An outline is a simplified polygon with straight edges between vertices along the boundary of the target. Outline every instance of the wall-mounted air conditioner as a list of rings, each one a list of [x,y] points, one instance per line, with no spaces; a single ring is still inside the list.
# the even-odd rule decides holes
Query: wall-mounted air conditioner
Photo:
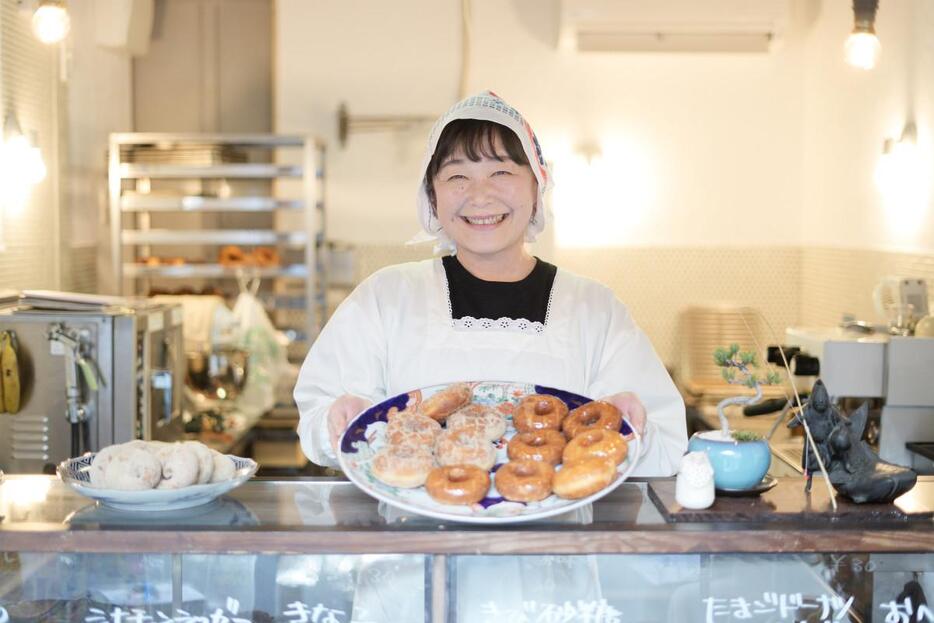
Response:
[[[769,52],[779,41],[788,25],[791,0],[560,0],[560,19],[558,33],[559,48],[588,52]]]

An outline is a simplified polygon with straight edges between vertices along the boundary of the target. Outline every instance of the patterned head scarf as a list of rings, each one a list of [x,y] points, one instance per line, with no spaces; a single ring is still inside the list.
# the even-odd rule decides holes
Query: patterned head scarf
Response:
[[[431,241],[436,242],[435,250],[456,250],[454,244],[445,234],[434,215],[426,186],[425,175],[443,130],[450,122],[460,119],[475,119],[495,122],[512,130],[519,139],[538,183],[537,209],[535,217],[526,229],[525,240],[532,243],[545,226],[544,194],[551,186],[551,176],[543,157],[539,143],[532,129],[519,112],[490,90],[480,94],[469,97],[457,103],[436,122],[430,134],[427,148],[421,167],[416,201],[418,217],[423,230],[407,243],[414,244]]]

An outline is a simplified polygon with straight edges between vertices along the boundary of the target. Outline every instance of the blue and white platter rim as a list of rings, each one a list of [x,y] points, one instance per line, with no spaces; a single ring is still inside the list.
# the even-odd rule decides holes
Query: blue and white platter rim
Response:
[[[532,393],[558,396],[571,410],[592,400],[573,392],[529,383],[494,381],[477,381],[467,383],[472,387],[472,401],[494,407],[507,417],[507,432],[497,444],[497,459],[491,474],[494,484],[489,496],[479,503],[471,506],[457,506],[438,503],[430,498],[422,487],[403,489],[389,486],[375,478],[369,468],[371,457],[382,446],[388,411],[393,408],[400,410],[426,399],[454,383],[436,385],[404,393],[383,401],[363,411],[351,421],[340,440],[338,456],[340,467],[349,480],[370,496],[405,511],[437,519],[479,524],[494,525],[538,520],[569,512],[592,503],[610,493],[629,477],[641,456],[641,437],[624,417],[620,430],[629,443],[627,458],[617,467],[617,477],[610,485],[590,496],[576,500],[563,499],[553,495],[540,502],[526,504],[501,500],[495,490],[495,470],[507,460],[505,442],[515,434],[510,413],[524,396]]]
[[[104,505],[121,510],[136,511],[159,511],[183,509],[205,504],[248,481],[257,472],[258,464],[251,459],[227,454],[234,461],[235,469],[234,476],[230,479],[214,483],[197,484],[178,489],[155,489],[130,491],[100,488],[91,486],[89,469],[97,453],[87,453],[82,456],[65,460],[59,464],[56,471],[62,482],[81,495],[95,500]]]

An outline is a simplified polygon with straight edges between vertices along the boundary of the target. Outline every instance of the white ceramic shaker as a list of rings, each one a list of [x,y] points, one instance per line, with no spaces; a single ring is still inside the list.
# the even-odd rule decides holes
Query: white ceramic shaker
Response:
[[[713,468],[705,452],[698,451],[685,454],[682,458],[679,471],[676,480],[676,500],[682,507],[690,509],[705,509],[712,505],[715,497]]]

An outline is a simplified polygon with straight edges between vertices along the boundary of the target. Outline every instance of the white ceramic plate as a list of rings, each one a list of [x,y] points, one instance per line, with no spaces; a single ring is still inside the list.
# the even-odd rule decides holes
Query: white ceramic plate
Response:
[[[254,475],[258,467],[254,460],[228,455],[234,461],[236,470],[233,478],[221,482],[193,485],[178,489],[158,489],[129,491],[98,488],[90,486],[90,475],[88,471],[96,453],[88,453],[80,457],[66,460],[59,464],[57,472],[61,480],[76,492],[112,508],[131,511],[163,511],[187,508],[207,503],[244,483]]]
[[[500,465],[507,462],[506,445],[516,431],[512,424],[512,414],[523,397],[529,394],[548,394],[558,397],[572,409],[590,401],[589,398],[561,390],[529,384],[489,381],[472,382],[472,402],[492,407],[507,418],[507,430],[503,438],[496,442],[497,458],[491,473],[493,485],[486,498],[471,506],[462,506],[442,504],[433,500],[422,487],[411,489],[398,488],[383,483],[372,474],[371,463],[373,455],[385,445],[384,438],[388,412],[391,408],[402,409],[425,400],[434,394],[445,389],[448,385],[433,386],[394,397],[369,408],[355,418],[342,436],[338,458],[342,469],[349,479],[366,493],[382,501],[407,511],[439,519],[484,524],[500,524],[536,520],[564,513],[588,504],[608,494],[628,478],[641,454],[641,440],[625,418],[619,430],[629,442],[627,459],[619,465],[615,481],[600,491],[588,497],[576,500],[563,499],[553,495],[539,502],[523,503],[505,501],[495,489],[495,471]]]

